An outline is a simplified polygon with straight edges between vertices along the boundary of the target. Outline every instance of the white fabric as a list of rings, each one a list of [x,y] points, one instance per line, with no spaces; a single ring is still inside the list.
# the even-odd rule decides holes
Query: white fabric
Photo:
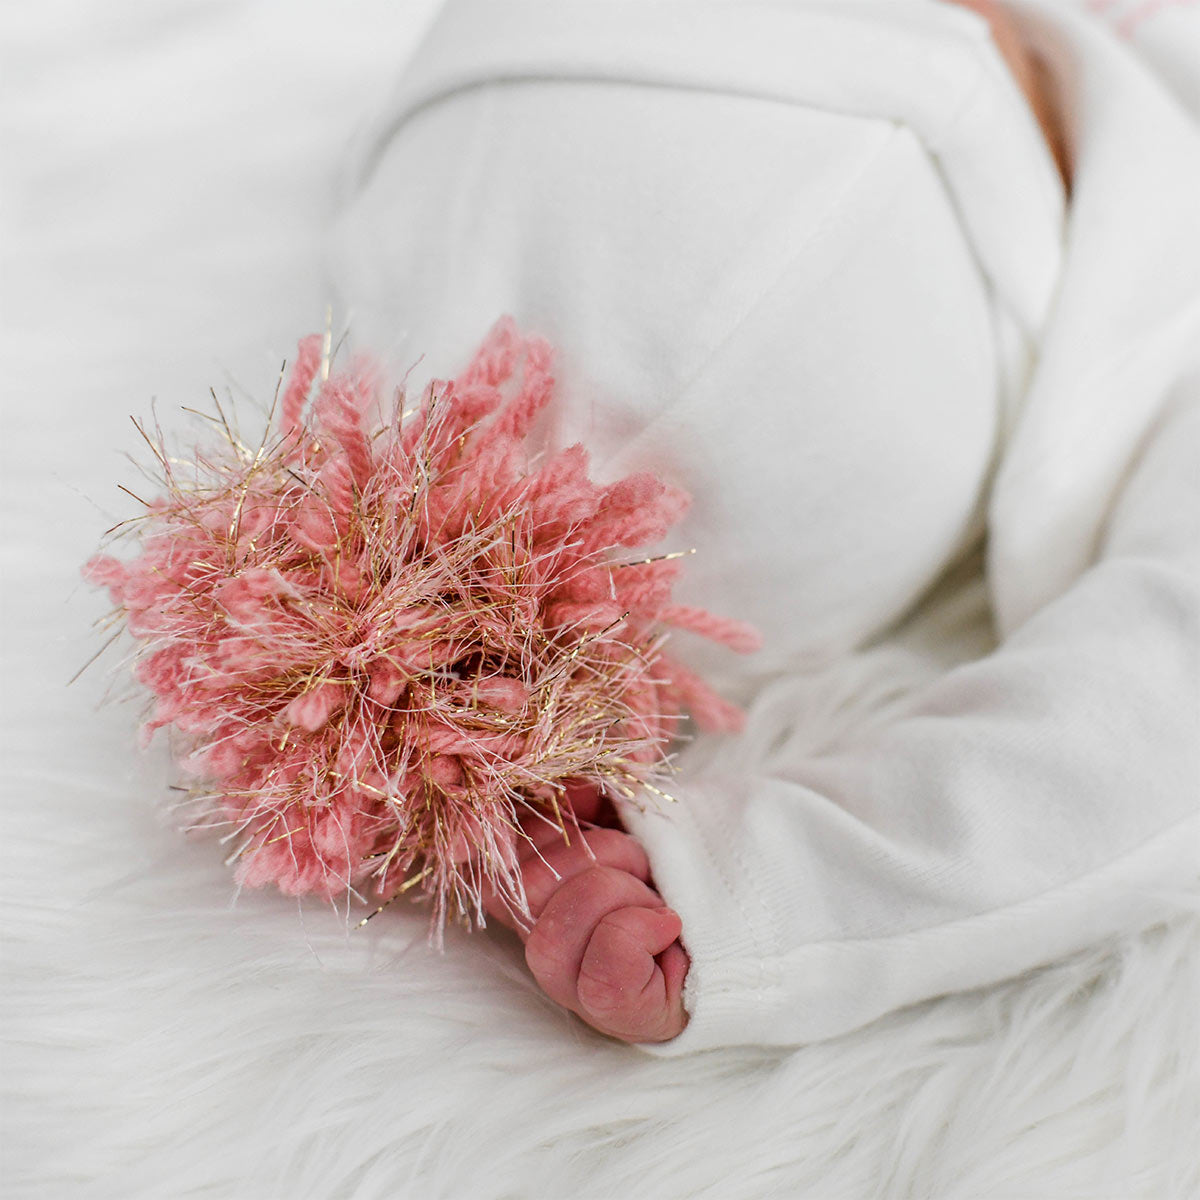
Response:
[[[758,660],[739,670],[693,646],[691,658],[751,706],[745,736],[685,750],[670,811],[623,813],[649,851],[657,885],[683,917],[690,1027],[660,1054],[740,1042],[794,1044],[832,1036],[928,996],[992,982],[1157,917],[1156,893],[1194,876],[1197,866],[1197,347],[1200,343],[1200,139],[1185,114],[1115,41],[1071,14],[1031,0],[1024,8],[1069,96],[1075,177],[1066,227],[1046,148],[979,19],[926,2],[687,4],[689,38],[678,41],[676,4],[457,0],[446,9],[366,155],[334,240],[335,277],[367,336],[450,371],[500,310],[559,344],[570,405],[558,435],[587,442],[606,472],[651,465],[684,483],[698,500],[676,543],[697,546],[682,598],[757,622],[766,641]],[[880,719],[834,746],[812,747],[797,728],[813,695],[896,652],[911,655],[913,687]],[[994,648],[969,570],[985,516]]]
[[[1200,7],[1195,0],[1066,0],[1092,17],[1102,20],[1113,34],[1143,58],[1159,81],[1200,121]]]

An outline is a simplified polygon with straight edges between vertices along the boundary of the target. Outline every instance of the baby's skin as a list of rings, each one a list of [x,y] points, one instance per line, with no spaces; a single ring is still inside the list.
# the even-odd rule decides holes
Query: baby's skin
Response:
[[[485,898],[488,913],[517,931],[525,946],[525,959],[536,981],[548,996],[605,1035],[628,1042],[648,1043],[671,1040],[682,1031],[688,1020],[681,996],[690,961],[680,939],[687,940],[680,919],[655,889],[645,851],[635,839],[623,831],[611,806],[592,791],[573,789],[568,800],[580,828],[568,822],[568,836],[546,821],[532,820],[524,828],[531,842],[519,847],[520,868],[533,920],[532,926],[516,918],[494,894]],[[1065,180],[1069,179],[1066,144],[1050,78],[1039,59],[1027,48],[1019,28],[1001,5],[989,0],[948,0],[979,13],[989,21],[996,44],[1028,99]]]
[[[575,1013],[600,1032],[627,1042],[655,1042],[673,1039],[687,1023],[681,995],[690,960],[680,944],[681,921],[653,888],[647,856],[639,842],[620,828],[613,808],[591,788],[569,788],[565,834],[549,821],[530,817],[522,824],[528,840],[517,847],[520,869],[533,925],[515,915],[494,893],[484,897],[488,913],[517,932],[524,943],[526,961],[537,983],[552,1000]]]

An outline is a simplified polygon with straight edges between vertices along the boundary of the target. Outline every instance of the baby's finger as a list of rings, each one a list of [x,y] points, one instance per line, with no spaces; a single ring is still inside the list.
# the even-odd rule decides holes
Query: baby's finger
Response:
[[[619,828],[621,823],[615,807],[610,797],[603,792],[595,784],[580,782],[566,784],[565,806],[580,824]]]
[[[521,822],[523,836],[519,839],[517,849],[519,859],[522,863],[543,853],[555,846],[565,846],[574,842],[578,835],[575,824],[568,814],[564,814],[562,827],[558,824],[552,814],[538,814],[530,813],[522,817]]]
[[[532,871],[539,880],[546,878],[552,881],[551,892],[560,880],[544,866],[543,859],[560,856],[581,855],[584,865],[593,865],[593,859],[582,846],[585,832],[576,828],[567,813],[565,828],[558,828],[551,816],[528,813],[521,818],[521,834],[514,839],[513,852],[522,872],[522,886],[527,888],[526,873]],[[549,895],[544,883],[538,889],[538,902],[531,919],[518,912],[511,902],[484,881],[482,895],[485,911],[501,923],[525,936]],[[568,871],[564,874],[561,865],[556,868],[563,877],[576,872]]]
[[[485,880],[482,885],[481,894],[484,910],[488,917],[524,936],[523,925],[528,925],[527,921],[516,912],[512,904]]]
[[[580,823],[594,822],[605,804],[605,798],[594,784],[573,780],[565,785],[565,804]]]
[[[567,880],[594,866],[607,866],[623,871],[644,882],[650,881],[650,865],[645,851],[637,840],[619,830],[598,828],[581,832],[574,832],[571,846],[561,844],[548,848],[542,857],[533,856],[524,860],[522,871],[527,900],[534,918],[539,917],[553,893]]]
[[[562,883],[583,871],[598,865],[616,868],[648,883],[651,876],[650,864],[645,851],[639,842],[621,830],[597,827],[586,830],[569,830],[570,842],[550,840],[539,853],[527,849],[521,864],[522,882],[532,919],[518,913],[513,905],[485,882],[483,892],[484,910],[525,939],[533,923],[540,915],[549,899]]]
[[[574,840],[581,826],[585,828],[597,826],[620,828],[620,823],[611,801],[592,784],[582,783],[567,783],[560,805],[560,812],[557,818],[550,810],[528,811],[521,817],[521,825],[524,836],[519,849],[522,858],[527,858],[555,843],[564,845]]]
[[[683,988],[690,966],[690,958],[680,942],[676,940],[659,955],[657,960],[663,974],[668,1006],[671,1011],[677,1013],[680,1019],[680,1031],[687,1024],[688,1016],[682,1001]]]
[[[662,908],[662,900],[651,888],[628,873],[608,867],[590,867],[563,883],[550,898],[526,941],[526,961],[537,982],[552,1000],[565,1007],[578,1010],[577,979],[586,948],[595,926],[610,912],[628,907]]]
[[[663,1041],[681,1032],[685,1019],[682,1004],[682,975],[686,973],[687,957],[676,942],[682,928],[679,916],[670,909],[627,908],[608,913],[596,926],[582,960],[577,985],[580,1015],[605,1033],[629,1041]],[[662,966],[655,958],[662,954]]]

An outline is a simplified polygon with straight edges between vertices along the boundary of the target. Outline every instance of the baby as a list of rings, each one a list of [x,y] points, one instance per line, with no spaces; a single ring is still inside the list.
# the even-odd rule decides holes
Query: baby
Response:
[[[357,176],[330,243],[334,278],[357,333],[447,375],[502,311],[560,348],[564,443],[583,441],[602,470],[653,469],[693,493],[685,601],[750,622],[764,633],[764,659],[740,673],[688,645],[689,664],[749,711],[745,735],[690,748],[669,814],[573,789],[570,838],[536,821],[519,853],[532,924],[486,896],[488,914],[519,933],[531,973],[548,997],[602,1033],[664,1055],[732,1043],[794,1044],[839,1034],[906,1004],[1008,977],[1163,913],[1154,890],[1189,885],[1200,851],[1195,801],[1200,481],[1195,455],[1200,417],[1200,139],[1185,113],[1119,43],[1063,0],[846,0],[842,3],[576,0],[452,0],[416,59]],[[822,721],[869,700],[888,715],[822,742]],[[886,644],[903,672],[871,675],[863,653]]]
[[[572,809],[585,828],[568,842],[543,821],[527,821],[520,855],[521,873],[535,924],[527,929],[495,896],[489,898],[488,913],[517,931],[524,943],[527,965],[545,994],[601,1032],[628,1042],[661,1042],[678,1036],[689,1019],[681,999],[689,963],[680,919],[655,890],[646,853],[637,840],[622,830],[613,807],[596,794],[578,791],[572,795]],[[1019,83],[1066,180],[1068,176],[1065,135],[1046,68],[1022,38],[1019,23],[995,0],[948,0],[981,13],[987,19],[997,46]]]

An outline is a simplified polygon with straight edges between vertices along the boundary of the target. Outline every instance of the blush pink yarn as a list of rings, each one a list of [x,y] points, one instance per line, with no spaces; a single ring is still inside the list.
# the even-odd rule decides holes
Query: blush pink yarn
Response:
[[[218,452],[199,456],[185,480],[163,450],[159,454],[166,490],[140,521],[140,553],[131,561],[98,555],[85,568],[86,577],[107,588],[139,646],[134,675],[154,696],[145,729],[175,728],[202,820],[231,827],[239,882],[328,897],[372,891],[384,901],[418,884],[433,900],[436,933],[448,915],[480,919],[483,880],[524,908],[512,853],[518,818],[531,809],[562,826],[565,788],[583,783],[633,798],[663,769],[668,742],[684,709],[705,729],[736,729],[741,715],[663,652],[664,626],[677,625],[746,653],[758,645],[752,629],[670,601],[678,558],[618,559],[612,552],[661,540],[687,507],[687,495],[646,473],[601,486],[589,480],[586,449],[574,444],[531,465],[530,427],[554,394],[550,346],[498,321],[462,376],[432,383],[408,413],[398,392],[391,420],[370,427],[382,399],[377,374],[366,361],[320,381],[321,338],[304,338],[278,407],[278,428],[254,451],[229,430]]]

